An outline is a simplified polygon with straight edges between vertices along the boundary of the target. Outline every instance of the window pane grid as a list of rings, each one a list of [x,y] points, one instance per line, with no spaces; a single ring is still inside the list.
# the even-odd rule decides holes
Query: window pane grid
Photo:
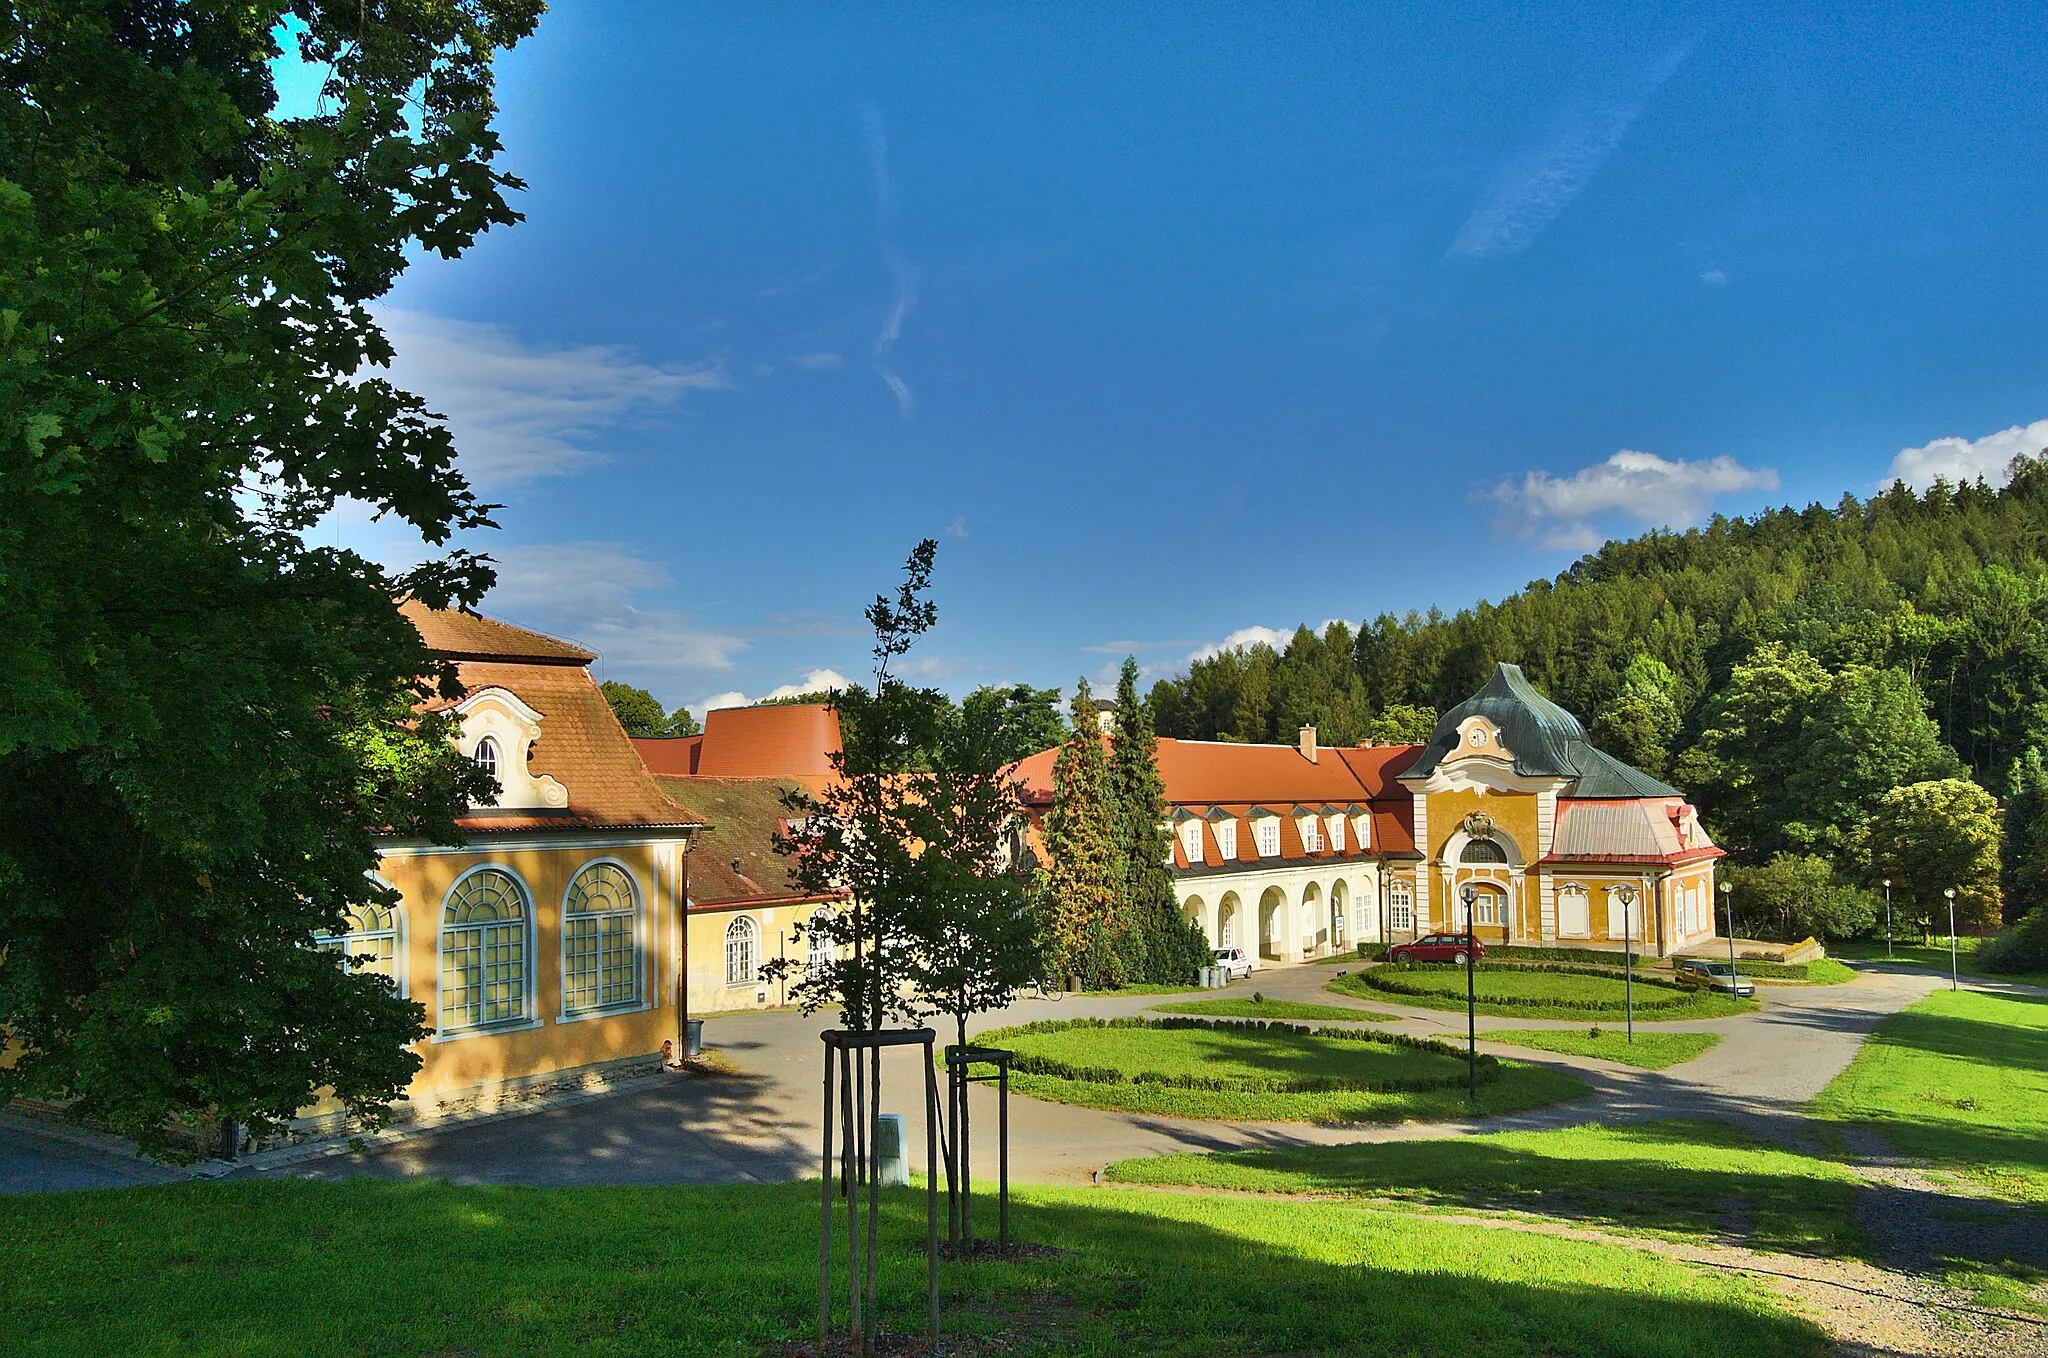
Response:
[[[464,879],[444,911],[442,947],[440,1021],[444,1031],[518,1021],[527,1017],[526,905],[522,891],[508,874],[487,869]]]
[[[639,972],[635,935],[637,908],[630,877],[614,864],[596,864],[582,871],[571,888],[564,925],[564,1011],[573,1012],[633,1005],[640,999]]]

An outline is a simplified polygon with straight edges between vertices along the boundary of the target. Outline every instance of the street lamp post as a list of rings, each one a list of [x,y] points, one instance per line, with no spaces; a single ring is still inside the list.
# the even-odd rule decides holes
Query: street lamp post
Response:
[[[1950,929],[1951,973],[1952,991],[1959,989],[1957,977],[1957,945],[1955,915],[1955,903],[1956,891],[1952,886],[1943,890],[1947,903]]]
[[[1885,878],[1882,883],[1885,892],[1887,954],[1888,961],[1893,958],[1893,922],[1891,892],[1892,883],[1891,879]]]
[[[1467,913],[1467,938],[1466,961],[1468,980],[1468,1101],[1476,1107],[1477,1097],[1476,1064],[1476,1000],[1475,967],[1476,937],[1474,926],[1474,910],[1477,892],[1474,886],[1468,883],[1463,888],[1461,894]]]
[[[1623,884],[1615,888],[1615,894],[1622,904],[1624,920],[1624,943],[1626,1022],[1627,1042],[1632,1045],[1633,1039],[1632,962],[1632,926],[1631,917],[1637,896],[1637,888],[1631,884]]]
[[[1737,966],[1735,932],[1732,911],[1732,884],[1724,880],[1718,885],[1722,896],[1726,915],[1731,972],[1731,996],[1737,992],[1736,971]]]

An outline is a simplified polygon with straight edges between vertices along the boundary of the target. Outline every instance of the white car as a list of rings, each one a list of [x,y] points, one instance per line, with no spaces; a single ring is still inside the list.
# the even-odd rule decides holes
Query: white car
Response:
[[[1240,947],[1220,947],[1212,950],[1212,965],[1224,970],[1227,980],[1249,978],[1253,970],[1253,963]]]

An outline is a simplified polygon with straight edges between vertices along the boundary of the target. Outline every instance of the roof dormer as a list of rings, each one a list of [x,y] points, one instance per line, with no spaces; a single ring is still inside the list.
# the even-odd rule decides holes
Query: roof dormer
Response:
[[[1445,754],[1440,762],[1448,763],[1471,758],[1482,758],[1511,764],[1514,755],[1503,745],[1500,729],[1487,717],[1475,714],[1464,719],[1457,727],[1457,743],[1455,748]]]
[[[569,804],[566,789],[552,777],[532,773],[527,765],[531,744],[539,737],[544,716],[506,689],[493,686],[473,692],[452,710],[462,723],[457,741],[458,751],[492,773],[499,787],[496,809],[563,809]]]

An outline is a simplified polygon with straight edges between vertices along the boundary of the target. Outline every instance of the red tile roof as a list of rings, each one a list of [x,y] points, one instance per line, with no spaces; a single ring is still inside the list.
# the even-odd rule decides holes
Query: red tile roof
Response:
[[[696,773],[703,739],[701,735],[666,738],[630,737],[632,745],[650,771],[658,777],[686,777]]]
[[[784,704],[742,708],[715,709],[706,714],[703,737],[691,772],[702,777],[770,777],[829,778],[835,774],[830,757],[841,749],[837,713],[826,704]]]
[[[794,779],[677,777],[659,779],[661,786],[701,810],[710,824],[694,838],[687,864],[689,906],[708,909],[835,899],[798,893],[789,878],[790,861],[773,850],[776,837],[787,830],[783,793],[798,786]]]
[[[400,606],[432,652],[454,662],[465,695],[490,687],[504,688],[541,715],[540,734],[531,747],[527,766],[532,773],[552,777],[567,791],[568,803],[564,808],[473,808],[456,823],[469,834],[626,828],[677,829],[702,824],[702,817],[664,794],[640,759],[587,668],[594,655],[570,644],[473,614],[427,608],[410,600]],[[435,708],[451,705],[438,699]]]

